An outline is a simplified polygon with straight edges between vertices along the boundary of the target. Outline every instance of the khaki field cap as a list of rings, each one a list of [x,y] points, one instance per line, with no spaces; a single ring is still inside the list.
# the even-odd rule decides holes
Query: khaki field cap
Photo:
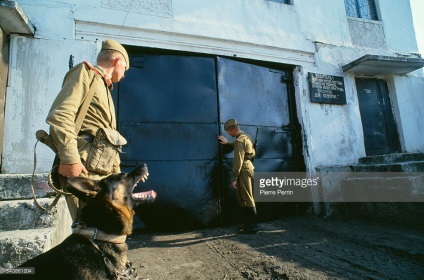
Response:
[[[127,71],[130,65],[129,62],[129,57],[125,49],[121,44],[114,40],[109,39],[102,42],[102,46],[101,50],[114,50],[120,52],[123,56],[126,62],[126,69]]]
[[[234,119],[229,119],[224,125],[224,129],[227,131],[230,127],[235,125],[238,124],[236,120]]]

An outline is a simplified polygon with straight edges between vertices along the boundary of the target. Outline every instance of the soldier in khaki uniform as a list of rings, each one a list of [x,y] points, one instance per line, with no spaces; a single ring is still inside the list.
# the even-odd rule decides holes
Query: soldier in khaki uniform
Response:
[[[235,142],[228,142],[224,136],[220,135],[218,138],[221,144],[231,145],[234,149],[234,161],[233,165],[231,186],[237,190],[237,197],[241,207],[242,207],[242,211],[246,224],[242,227],[238,228],[239,233],[256,233],[258,230],[255,220],[256,220],[256,208],[253,196],[253,190],[254,168],[252,161],[255,156],[255,150],[249,135],[240,130],[240,127],[235,119],[230,119],[224,124],[224,128],[232,137],[236,137]]]
[[[102,42],[102,47],[97,58],[97,65],[93,67],[87,61],[75,66],[65,75],[61,90],[54,101],[46,120],[50,127],[50,134],[57,149],[57,155],[60,161],[58,172],[63,177],[61,181],[62,189],[67,178],[82,175],[87,176],[92,179],[100,179],[112,173],[120,173],[120,163],[119,152],[114,156],[111,170],[107,173],[94,170],[88,170],[86,163],[95,136],[99,128],[104,128],[112,131],[116,130],[116,123],[115,110],[111,94],[112,84],[120,81],[124,76],[125,71],[129,68],[129,57],[123,46],[114,40],[107,40]],[[77,113],[91,87],[95,87],[94,94],[78,135],[75,128],[75,124]],[[78,205],[78,201],[75,197],[72,199],[66,198],[73,219],[75,220]]]

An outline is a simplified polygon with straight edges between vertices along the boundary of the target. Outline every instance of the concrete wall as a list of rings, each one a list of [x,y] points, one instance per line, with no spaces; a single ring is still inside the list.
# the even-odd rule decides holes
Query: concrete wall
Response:
[[[419,51],[420,51],[421,55],[424,55],[424,26],[423,22],[422,15],[424,12],[424,1],[420,0],[411,0],[411,6],[413,18],[415,32]]]
[[[47,129],[44,119],[67,71],[69,55],[74,54],[76,63],[86,59],[94,63],[100,40],[107,38],[117,39],[124,44],[247,58],[293,65],[297,66],[294,73],[298,115],[303,130],[305,157],[308,170],[313,170],[317,167],[355,163],[359,157],[365,156],[361,122],[353,74],[342,72],[342,66],[366,54],[394,55],[418,52],[412,21],[409,1],[378,1],[379,10],[386,43],[385,48],[379,48],[355,44],[346,18],[343,0],[293,0],[294,5],[287,5],[261,0],[162,0],[158,1],[96,0],[55,0],[20,0],[20,4],[36,29],[35,38],[13,36],[11,41],[10,74],[11,81],[7,90],[6,121],[2,173],[32,173],[34,134],[38,128]],[[424,152],[423,140],[424,126],[421,110],[423,79],[421,70],[405,76],[385,77],[392,85],[390,94],[395,101],[395,115],[399,124],[403,152]],[[310,103],[307,72],[344,76],[348,105],[331,105]],[[47,149],[40,148],[38,155],[40,172],[49,171],[52,155]]]
[[[395,52],[414,53],[418,53],[418,49],[413,22],[411,7],[409,1],[390,1],[378,0],[381,21],[383,21],[387,45],[388,49]]]
[[[61,86],[64,76],[69,69],[68,65],[70,53],[74,55],[76,61],[95,61],[97,49],[97,44],[93,42],[69,40],[36,39],[13,35],[11,39],[11,61],[9,85],[7,93],[3,157],[3,163],[2,173],[31,173],[34,165],[33,155],[35,140],[35,133],[39,128],[48,131],[48,125],[44,122],[51,105]],[[41,143],[37,147],[37,172],[46,172],[50,170],[54,154]]]
[[[409,152],[416,153],[424,151],[424,133],[423,129],[424,111],[422,104],[424,104],[424,79],[419,76],[411,76],[398,76],[394,77],[394,91],[396,94],[392,100],[396,97],[396,108],[398,111],[398,126],[399,134],[402,135],[402,145],[405,150]],[[413,73],[421,74],[421,71],[416,71]]]

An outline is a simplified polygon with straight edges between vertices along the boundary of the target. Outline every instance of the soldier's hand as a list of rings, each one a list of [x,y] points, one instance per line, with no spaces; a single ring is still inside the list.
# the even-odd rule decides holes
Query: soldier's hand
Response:
[[[66,178],[68,178],[78,176],[82,174],[86,176],[88,176],[88,172],[84,165],[80,162],[79,163],[69,164],[63,164],[59,165],[58,173]]]
[[[220,135],[219,137],[218,135],[218,139],[220,143],[221,144],[227,144],[228,142],[226,138],[224,136]]]
[[[232,187],[237,190],[236,181],[233,181],[231,184]]]

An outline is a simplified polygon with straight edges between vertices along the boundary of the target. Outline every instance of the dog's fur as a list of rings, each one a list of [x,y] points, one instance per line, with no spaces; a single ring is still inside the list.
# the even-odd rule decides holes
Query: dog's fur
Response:
[[[82,177],[75,177],[68,180],[68,191],[87,203],[81,212],[81,221],[88,227],[93,227],[108,234],[121,235],[131,235],[132,229],[134,212],[133,208],[142,200],[132,193],[134,187],[139,181],[147,178],[147,166],[143,163],[129,173],[113,174],[99,181],[95,181]],[[88,239],[80,235],[72,234],[56,247],[24,263],[19,267],[32,267],[36,269],[34,275],[0,275],[9,279],[13,278],[32,279],[112,279],[101,254]],[[126,267],[128,247],[126,243],[118,244],[95,240],[94,241],[102,252],[111,262],[117,271],[122,271]]]

